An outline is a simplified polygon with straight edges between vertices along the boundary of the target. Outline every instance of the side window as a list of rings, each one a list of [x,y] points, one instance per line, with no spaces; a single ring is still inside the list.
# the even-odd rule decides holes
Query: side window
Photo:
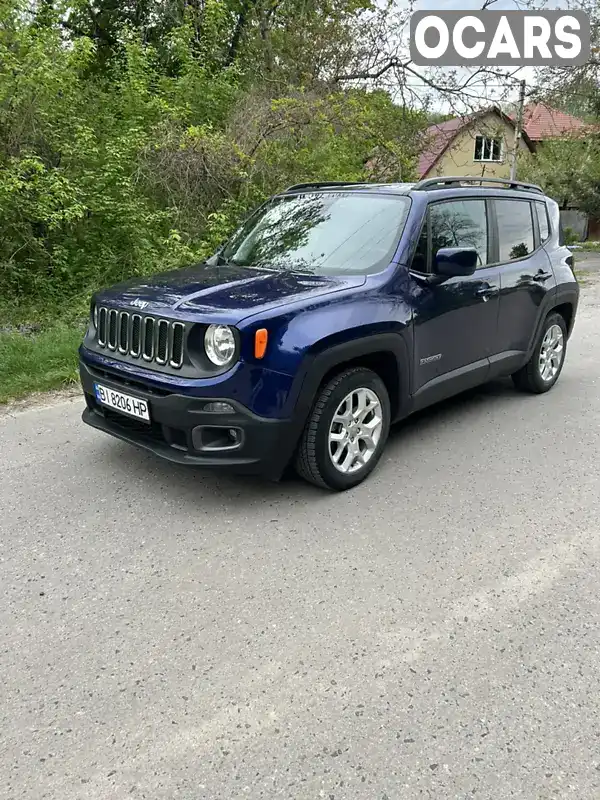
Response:
[[[534,231],[531,205],[530,201],[495,199],[495,207],[498,226],[499,256],[500,264],[523,258],[534,251]]]
[[[478,267],[484,267],[488,262],[488,240],[486,204],[484,200],[458,200],[434,204],[430,208],[430,216],[432,243],[432,256],[434,260],[439,249],[450,247],[475,248],[478,253]]]
[[[550,230],[547,207],[545,203],[541,202],[535,202],[539,224],[540,238],[541,243],[545,243],[550,236]]]

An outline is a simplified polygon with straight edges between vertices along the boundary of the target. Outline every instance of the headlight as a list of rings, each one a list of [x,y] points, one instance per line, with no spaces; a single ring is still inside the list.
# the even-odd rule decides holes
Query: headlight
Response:
[[[205,335],[205,347],[206,353],[210,361],[216,366],[223,367],[232,361],[236,352],[236,340],[232,328],[225,325],[213,325],[208,326]]]

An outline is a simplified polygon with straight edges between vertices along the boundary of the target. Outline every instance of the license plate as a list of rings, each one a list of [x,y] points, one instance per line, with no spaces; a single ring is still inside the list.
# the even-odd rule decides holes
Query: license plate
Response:
[[[99,403],[127,415],[150,423],[149,409],[148,404],[145,400],[131,396],[99,384],[95,382],[94,386],[96,397]]]

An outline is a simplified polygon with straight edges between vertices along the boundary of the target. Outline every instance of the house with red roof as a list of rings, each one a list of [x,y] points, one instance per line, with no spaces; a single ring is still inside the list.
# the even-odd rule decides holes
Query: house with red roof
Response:
[[[515,134],[515,117],[504,113],[499,107],[495,106],[481,111],[432,125],[425,131],[422,151],[419,158],[418,173],[420,178],[448,175],[459,176],[480,176],[506,178],[510,176]],[[519,144],[520,150],[534,152],[547,140],[582,134],[587,127],[583,121],[541,103],[527,105],[524,110],[522,135]]]
[[[418,164],[418,178],[445,176],[480,176],[503,178],[509,178],[511,169],[511,159],[514,148],[515,124],[511,117],[507,115],[497,106],[432,125],[424,133],[423,145]],[[534,146],[525,132],[519,142],[520,148],[534,152]]]

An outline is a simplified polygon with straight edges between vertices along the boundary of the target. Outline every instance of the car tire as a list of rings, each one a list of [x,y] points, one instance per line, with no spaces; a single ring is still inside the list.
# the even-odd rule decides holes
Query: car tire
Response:
[[[565,320],[559,313],[551,312],[547,317],[542,327],[531,358],[527,364],[511,376],[517,389],[531,393],[540,394],[549,391],[557,381],[561,373],[566,355],[567,337],[567,330]],[[557,346],[552,344],[553,340],[560,343],[560,352],[558,357],[554,356],[553,367],[545,372],[544,365],[548,365],[549,353],[557,351]]]
[[[301,477],[317,486],[334,491],[344,491],[361,483],[375,468],[383,452],[388,437],[391,416],[389,395],[383,382],[377,374],[369,369],[357,367],[344,370],[327,382],[320,389],[302,434],[296,458],[296,470]]]

